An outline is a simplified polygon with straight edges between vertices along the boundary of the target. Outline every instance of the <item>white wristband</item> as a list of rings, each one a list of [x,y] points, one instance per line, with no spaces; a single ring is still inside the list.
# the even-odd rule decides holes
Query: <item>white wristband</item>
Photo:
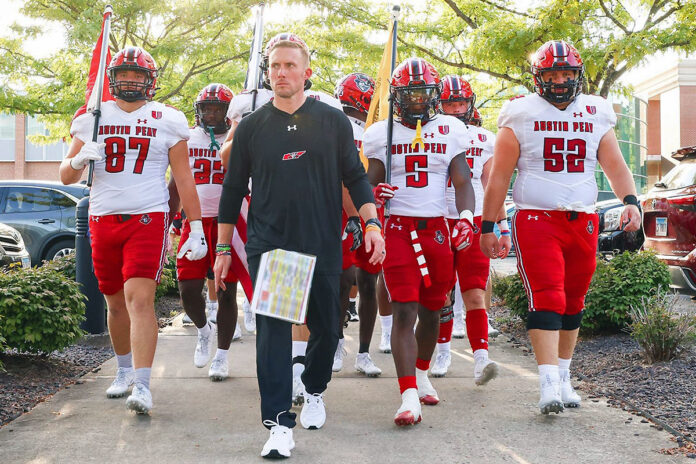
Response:
[[[469,222],[472,226],[474,222],[473,217],[473,213],[469,210],[462,210],[459,215],[459,219],[465,219]]]
[[[499,229],[502,231],[509,231],[509,225],[507,219],[502,219],[502,220],[498,222]]]
[[[202,221],[200,220],[192,220],[194,221],[189,221],[191,232],[203,234]]]

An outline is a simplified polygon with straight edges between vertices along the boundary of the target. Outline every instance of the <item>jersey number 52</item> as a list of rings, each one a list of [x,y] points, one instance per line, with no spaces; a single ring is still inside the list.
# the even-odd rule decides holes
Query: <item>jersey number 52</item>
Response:
[[[543,155],[544,159],[544,171],[553,172],[561,172],[565,170],[569,173],[577,173],[584,172],[584,160],[586,156],[586,142],[582,139],[574,139],[568,140],[561,138],[545,138]]]

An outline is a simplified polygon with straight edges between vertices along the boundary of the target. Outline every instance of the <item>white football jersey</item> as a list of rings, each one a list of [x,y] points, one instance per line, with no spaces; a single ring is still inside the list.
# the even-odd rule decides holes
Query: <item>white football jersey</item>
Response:
[[[238,122],[245,116],[251,113],[253,94],[248,91],[244,91],[234,96],[228,108],[227,116],[230,120]],[[305,90],[305,95],[325,103],[342,111],[342,106],[337,99],[323,92],[311,90]],[[272,100],[273,96],[273,91],[268,89],[263,88],[258,90],[255,108],[258,108],[263,105]]]
[[[224,178],[224,170],[218,149],[214,148],[211,151],[211,136],[201,127],[190,128],[190,138],[188,142],[190,167],[193,174],[200,203],[202,217],[217,217],[220,197]],[[225,133],[214,136],[220,148],[226,137]]]
[[[365,122],[351,116],[347,116],[351,124],[353,131],[355,144],[358,151],[361,149],[363,141],[363,136],[365,131],[364,126],[365,126]]]
[[[495,141],[495,135],[486,129],[471,125],[467,126],[469,135],[469,140],[470,147],[467,151],[466,155],[468,164],[471,171],[471,181],[475,195],[475,205],[474,216],[480,216],[482,213],[484,190],[481,179],[484,165],[492,158]],[[448,180],[447,197],[448,212],[447,217],[457,219],[460,217],[456,207],[455,189]]]
[[[185,116],[181,111],[158,102],[148,102],[137,110],[129,113],[120,109],[114,101],[102,102],[97,142],[105,143],[105,159],[95,163],[89,210],[91,215],[126,214],[140,214],[150,212],[169,212],[169,196],[165,175],[169,162],[169,149],[178,143],[189,139],[189,127]],[[73,119],[70,134],[84,142],[92,141],[94,117],[91,113],[85,113]]]
[[[597,187],[594,173],[597,162],[597,151],[601,138],[616,125],[616,116],[610,103],[603,97],[579,94],[565,110],[559,110],[536,93],[511,100],[503,106],[498,119],[498,126],[512,129],[520,145],[520,156],[517,163],[518,173],[513,189],[513,200],[519,209],[572,210],[576,211],[593,212],[597,194]]]
[[[466,125],[455,117],[440,114],[436,118],[423,125],[421,135],[425,144],[411,146],[417,131],[397,122],[393,126],[393,134],[391,152],[391,184],[399,188],[390,202],[390,213],[398,215],[421,217],[438,217],[447,215],[446,191],[449,174],[449,166],[452,159],[469,148],[469,139]],[[364,153],[367,158],[374,158],[383,162],[386,168],[387,120],[383,120],[369,126],[365,131],[363,142]]]

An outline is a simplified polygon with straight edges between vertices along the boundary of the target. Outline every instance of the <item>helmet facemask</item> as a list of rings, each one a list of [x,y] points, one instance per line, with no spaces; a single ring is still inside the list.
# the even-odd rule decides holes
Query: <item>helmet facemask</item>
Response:
[[[411,85],[400,87],[392,87],[391,91],[397,116],[405,123],[415,125],[420,120],[423,125],[435,116],[440,93],[438,85],[424,84],[422,85]]]
[[[561,67],[533,69],[535,85],[539,93],[543,98],[552,103],[566,103],[572,101],[582,90],[582,86],[584,78],[583,67],[574,67],[565,66]],[[576,79],[568,79],[562,83],[555,83],[551,81],[546,81],[542,78],[545,71],[563,71],[567,70],[576,72]]]
[[[132,102],[140,100],[151,100],[150,92],[154,96],[154,85],[156,74],[153,77],[153,71],[139,66],[125,65],[111,67],[108,69],[110,90],[114,97],[128,102]],[[137,71],[143,74],[145,78],[143,82],[138,81],[118,80],[116,78],[117,73],[124,70],[130,70]]]
[[[196,124],[207,132],[212,129],[215,134],[222,134],[228,132],[231,126],[230,121],[227,117],[227,111],[229,107],[229,103],[209,101],[198,101],[194,104],[195,112]]]

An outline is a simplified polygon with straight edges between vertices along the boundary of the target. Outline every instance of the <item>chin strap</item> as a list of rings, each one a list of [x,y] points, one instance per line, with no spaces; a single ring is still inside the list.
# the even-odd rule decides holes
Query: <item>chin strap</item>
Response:
[[[208,128],[208,129],[211,140],[211,142],[209,148],[212,151],[216,149],[219,151],[221,147],[220,146],[215,137],[215,135],[214,131],[212,127]]]
[[[417,121],[416,130],[416,134],[411,143],[411,148],[415,148],[417,144],[421,144],[421,149],[424,148],[424,142],[422,136],[422,132],[421,121],[419,118]]]

